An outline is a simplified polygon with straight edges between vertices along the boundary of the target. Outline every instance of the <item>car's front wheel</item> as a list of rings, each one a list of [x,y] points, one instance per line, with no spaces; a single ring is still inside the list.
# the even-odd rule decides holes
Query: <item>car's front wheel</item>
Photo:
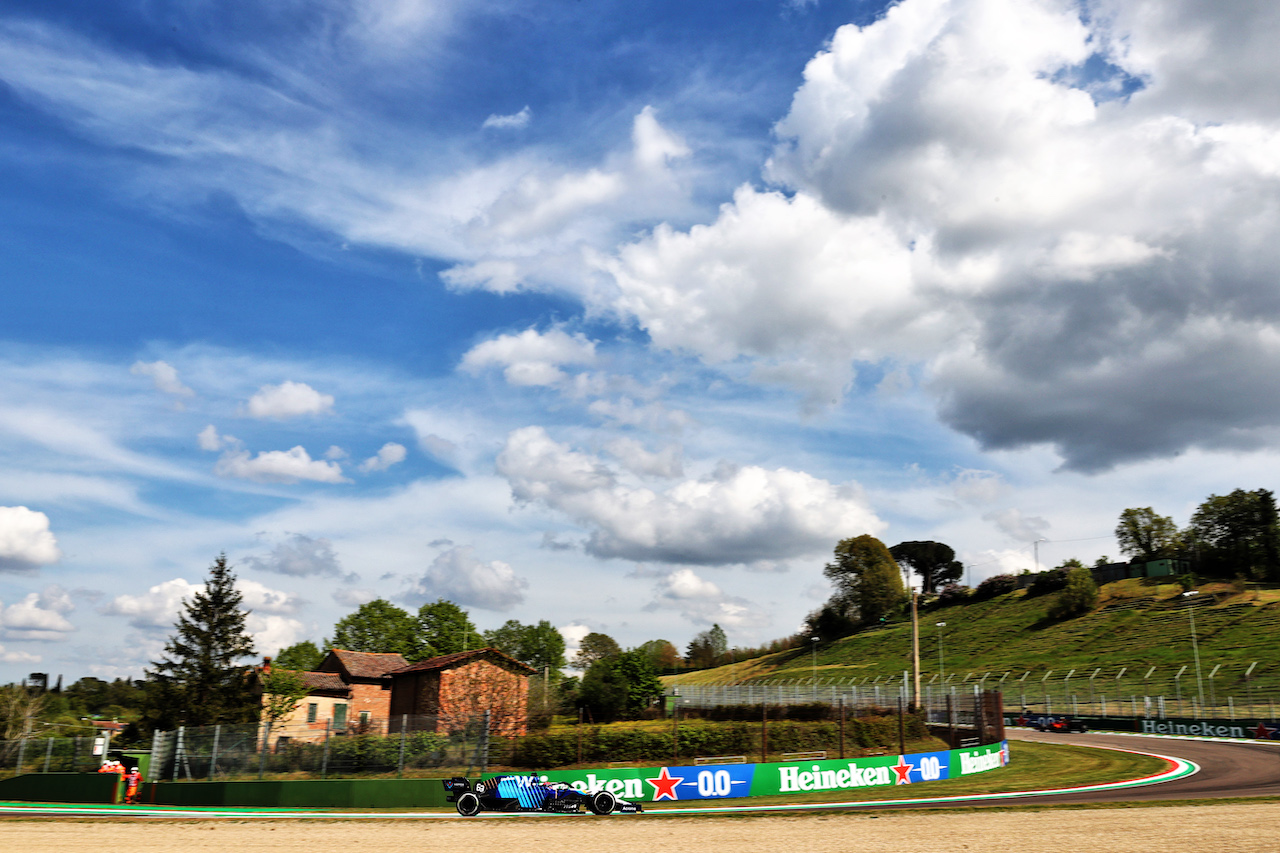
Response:
[[[592,812],[598,815],[604,815],[612,813],[616,805],[616,797],[612,794],[606,791],[599,791],[593,795],[590,801],[590,808]]]
[[[460,815],[469,817],[477,814],[481,810],[481,806],[478,796],[471,792],[465,792],[457,796],[455,803],[455,807]]]

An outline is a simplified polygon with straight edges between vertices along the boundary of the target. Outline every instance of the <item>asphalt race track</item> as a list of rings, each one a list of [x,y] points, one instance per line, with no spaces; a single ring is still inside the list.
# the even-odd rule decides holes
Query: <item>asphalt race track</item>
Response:
[[[1152,736],[1096,734],[1057,734],[1009,729],[1007,738],[1017,740],[1113,748],[1175,756],[1199,764],[1200,772],[1160,784],[1116,791],[1038,796],[1036,801],[1048,804],[1071,804],[1122,801],[1126,802],[1273,796],[1280,796],[1280,742],[1251,741],[1216,741]]]
[[[1280,796],[1280,742],[1246,742],[1115,734],[1055,734],[1013,729],[1007,732],[1008,739],[1117,749],[1181,759],[1181,770],[1171,768],[1168,781],[1094,786],[1087,790],[1011,792],[998,794],[896,800],[762,806],[746,804],[653,808],[644,815],[755,814],[804,811],[998,807],[1013,804],[1059,805],[1119,802],[1194,800]],[[223,808],[185,809],[2,803],[0,815],[209,819],[307,819],[316,820],[459,819],[456,814],[440,812],[329,812],[322,810]],[[467,820],[547,816],[537,815],[484,814]],[[632,821],[645,815],[625,818]]]

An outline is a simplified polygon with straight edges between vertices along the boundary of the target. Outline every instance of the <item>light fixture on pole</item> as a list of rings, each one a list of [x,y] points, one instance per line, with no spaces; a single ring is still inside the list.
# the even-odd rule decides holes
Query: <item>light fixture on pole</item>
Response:
[[[1194,618],[1195,604],[1189,603],[1186,605],[1189,617],[1194,660],[1197,682],[1199,707],[1202,714],[1204,705],[1203,698],[1203,684],[1201,676],[1201,669]],[[1190,590],[1182,594],[1183,599],[1198,595],[1198,590]]]
[[[1033,542],[1035,568],[1035,572],[1039,574],[1038,546],[1040,542],[1047,542],[1048,540],[1044,538],[1039,538]]]
[[[945,674],[943,648],[943,633],[942,629],[948,624],[944,621],[940,621],[935,624],[938,629],[938,649],[940,677],[943,683],[942,685],[945,691]]]
[[[816,649],[820,638],[814,635],[811,639],[811,648],[812,652],[811,659],[811,675],[813,686],[812,690],[815,703],[816,701]]]

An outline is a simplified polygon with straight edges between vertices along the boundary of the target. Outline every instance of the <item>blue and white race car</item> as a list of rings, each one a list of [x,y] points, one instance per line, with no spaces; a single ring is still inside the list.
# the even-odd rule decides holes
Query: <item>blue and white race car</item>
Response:
[[[598,815],[617,813],[641,813],[641,804],[619,799],[608,791],[585,793],[562,782],[545,782],[535,775],[499,775],[478,781],[473,785],[465,777],[455,777],[442,781],[448,793],[446,800],[454,803],[458,813],[464,816],[472,816],[482,811],[578,814],[586,810]]]

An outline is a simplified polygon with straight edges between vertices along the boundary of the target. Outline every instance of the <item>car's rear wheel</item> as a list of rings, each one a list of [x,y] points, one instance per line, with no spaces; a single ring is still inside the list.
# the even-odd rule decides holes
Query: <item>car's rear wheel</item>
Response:
[[[592,812],[598,815],[604,815],[612,813],[616,805],[616,797],[612,794],[606,791],[599,791],[593,795],[590,801],[590,808]]]
[[[469,817],[477,814],[481,810],[481,806],[478,796],[471,792],[465,792],[457,796],[455,803],[455,807],[460,815]]]

